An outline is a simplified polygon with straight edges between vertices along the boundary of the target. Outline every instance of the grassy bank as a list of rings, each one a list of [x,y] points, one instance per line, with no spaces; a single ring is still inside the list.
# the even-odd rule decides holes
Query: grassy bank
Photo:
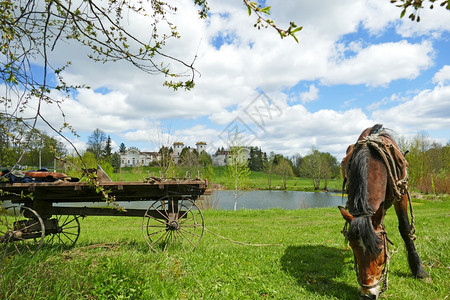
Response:
[[[141,167],[139,168],[122,168],[120,173],[111,174],[111,179],[114,181],[140,181],[149,176],[159,176],[159,168],[155,167]],[[231,178],[229,178],[225,175],[226,167],[215,166],[211,169],[213,170],[212,174],[208,174],[204,170],[199,172],[202,178],[207,178],[211,184],[216,184],[226,188],[233,187],[234,185]],[[302,178],[293,176],[288,178],[286,184],[287,190],[302,191],[313,191],[313,181],[309,178]],[[251,172],[250,177],[250,189],[257,189],[264,190],[269,189],[268,179],[269,175],[263,172]],[[283,186],[283,180],[282,176],[272,173],[270,189],[274,190],[279,189]],[[328,189],[342,189],[342,179],[338,179],[329,179],[327,185]],[[184,177],[187,171],[181,167],[172,173],[177,177]],[[323,189],[325,183],[322,179],[321,185],[321,189]]]
[[[2,262],[0,269],[0,299],[355,299],[357,291],[352,252],[345,244],[340,231],[345,224],[336,207],[304,210],[242,210],[237,212],[213,210],[204,211],[205,224],[209,231],[241,242],[263,244],[278,244],[274,246],[244,246],[220,238],[210,232],[206,232],[198,248],[192,252],[153,253],[149,251],[141,233],[141,218],[88,217],[81,221],[82,232],[79,241],[74,248],[63,251],[47,246],[34,257],[23,256]],[[385,223],[390,239],[396,244],[391,247],[391,260],[389,278],[389,289],[380,299],[444,299],[449,296],[450,276],[449,262],[450,222],[450,197],[437,200],[422,200],[414,202],[417,233],[416,245],[427,270],[433,278],[432,283],[414,279],[410,274],[402,241],[397,229],[397,222],[394,210],[389,210]]]

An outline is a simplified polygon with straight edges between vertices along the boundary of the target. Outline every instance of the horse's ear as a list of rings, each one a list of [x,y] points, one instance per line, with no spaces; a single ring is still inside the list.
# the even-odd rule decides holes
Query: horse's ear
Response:
[[[384,202],[382,202],[379,207],[377,211],[375,213],[372,219],[372,224],[374,228],[377,228],[382,222],[385,211],[384,208]]]
[[[341,214],[346,221],[350,223],[354,218],[344,207],[340,206],[338,206],[339,210],[340,210]]]

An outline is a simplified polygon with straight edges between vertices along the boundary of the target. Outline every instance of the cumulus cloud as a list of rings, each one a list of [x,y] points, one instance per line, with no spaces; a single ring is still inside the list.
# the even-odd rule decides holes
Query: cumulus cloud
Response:
[[[395,80],[405,78],[411,79],[417,77],[421,71],[430,67],[433,62],[431,58],[433,51],[432,46],[430,42],[425,41],[420,44],[412,44],[406,41],[379,44],[371,45],[361,50],[353,57],[335,60],[330,62],[330,66],[328,71],[323,77],[322,82],[329,85],[342,84],[364,84],[368,86],[374,86],[385,85]],[[336,57],[341,57],[341,54],[336,53]]]
[[[331,153],[339,158],[343,157],[349,144],[354,143],[363,129],[371,126],[375,123],[369,119],[364,112],[359,109],[353,109],[341,112],[330,110],[320,110],[314,113],[309,112],[303,105],[295,105],[286,108],[280,116],[272,119],[267,123],[264,133],[257,137],[258,142],[263,148],[287,155],[292,154],[294,149],[298,153],[305,156],[310,150],[312,145],[318,147],[320,151]]]
[[[373,119],[389,125],[390,126],[401,128],[401,131],[408,132],[446,128],[450,128],[450,120],[449,116],[450,106],[450,86],[436,86],[434,89],[421,91],[411,99],[392,108],[385,110],[377,110],[373,112],[372,117]]]
[[[433,82],[443,84],[450,80],[450,65],[445,65],[437,72],[433,78]]]
[[[303,104],[304,103],[310,102],[315,100],[319,98],[318,92],[319,90],[314,85],[310,85],[309,90],[300,94],[300,98]]]

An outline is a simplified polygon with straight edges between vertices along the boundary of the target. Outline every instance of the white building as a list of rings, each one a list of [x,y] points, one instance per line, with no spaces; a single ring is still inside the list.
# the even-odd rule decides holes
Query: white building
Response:
[[[230,152],[228,151],[221,151],[223,152],[216,153],[216,154],[212,156],[212,164],[215,166],[226,166],[227,164],[228,156]],[[246,160],[248,160],[250,157],[250,150],[247,148],[242,148],[241,151],[240,155],[239,155],[241,159]]]
[[[173,145],[173,159],[175,164],[178,164],[181,154],[182,151],[185,147],[183,142],[175,142]],[[196,150],[199,155],[202,151],[206,151],[207,142],[197,142],[196,145]],[[193,151],[195,149],[193,148],[188,147],[189,151]]]
[[[160,158],[159,153],[155,152],[142,152],[135,147],[131,147],[124,152],[125,153],[120,153],[121,161],[121,167],[147,166],[153,162],[158,161]],[[184,142],[175,142],[173,145],[173,159],[175,164],[178,164],[179,159],[182,151],[185,147]],[[206,151],[207,142],[196,142],[196,149],[199,154],[203,151]],[[187,147],[191,152],[194,148]]]
[[[207,146],[206,142],[197,142],[196,145],[197,151],[199,155],[202,151],[206,151],[206,144]]]
[[[122,153],[120,153],[121,161],[121,167],[147,166],[151,163],[159,160],[159,154],[156,152],[142,152],[138,150],[138,149],[134,147],[130,147],[126,152]]]
[[[180,142],[175,142],[173,145],[173,159],[175,164],[178,164],[179,158],[180,160],[181,153],[184,147],[184,143]]]

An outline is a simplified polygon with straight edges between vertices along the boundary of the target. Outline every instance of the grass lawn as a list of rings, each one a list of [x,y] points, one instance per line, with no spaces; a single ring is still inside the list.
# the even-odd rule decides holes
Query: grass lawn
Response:
[[[237,211],[205,210],[204,215],[207,231],[197,249],[191,252],[150,252],[142,236],[140,218],[114,217],[88,217],[80,221],[82,232],[79,240],[74,248],[63,250],[45,246],[34,257],[20,256],[0,262],[0,299],[356,299],[358,286],[353,268],[353,256],[340,232],[344,223],[337,208],[318,208],[302,210],[243,210]],[[436,200],[415,200],[414,205],[417,233],[416,247],[433,281],[429,283],[412,277],[408,267],[403,243],[397,229],[397,222],[393,208],[389,210],[385,222],[389,237],[395,243],[390,248],[391,260],[389,276],[389,288],[380,299],[444,299],[449,296],[450,278],[450,217],[450,197],[446,196]],[[217,237],[215,233],[243,243],[276,244],[272,246],[245,246]]]

